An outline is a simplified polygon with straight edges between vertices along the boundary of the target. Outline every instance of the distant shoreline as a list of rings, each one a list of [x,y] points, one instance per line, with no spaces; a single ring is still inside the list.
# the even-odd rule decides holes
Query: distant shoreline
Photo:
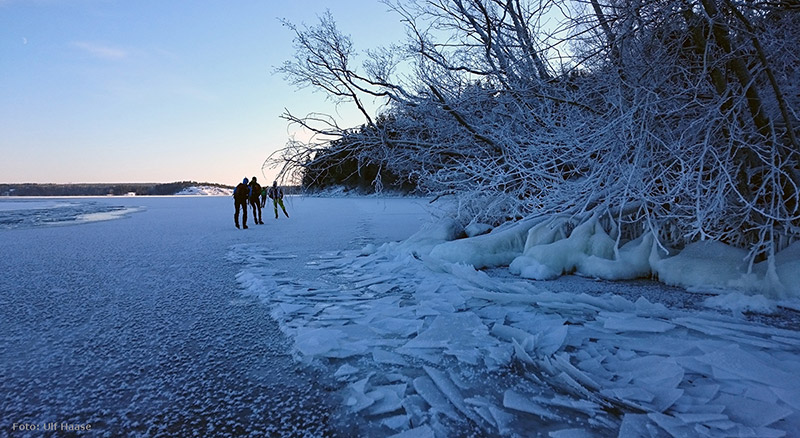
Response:
[[[93,196],[165,196],[174,195],[190,187],[214,187],[224,189],[234,189],[230,186],[214,183],[187,181],[166,183],[91,183],[57,184],[24,183],[0,184],[0,196],[9,197],[25,197],[29,196],[46,197]]]

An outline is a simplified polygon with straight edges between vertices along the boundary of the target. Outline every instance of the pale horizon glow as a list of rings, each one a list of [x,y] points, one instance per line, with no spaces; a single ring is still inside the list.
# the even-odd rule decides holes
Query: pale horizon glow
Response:
[[[399,42],[405,34],[400,19],[378,0],[268,2],[244,0],[225,2],[82,0],[64,2],[53,0],[0,0],[0,73],[0,183],[153,183],[189,180],[227,184],[255,175],[272,181],[275,171],[261,171],[264,160],[292,137],[303,138],[309,136],[279,117],[287,109],[296,114],[327,112],[340,118],[341,126],[355,126],[364,122],[355,109],[326,102],[324,95],[290,85],[274,69],[293,56],[292,32],[278,21],[285,18],[292,23],[314,25],[325,10],[330,10],[343,33],[350,35],[359,51]]]

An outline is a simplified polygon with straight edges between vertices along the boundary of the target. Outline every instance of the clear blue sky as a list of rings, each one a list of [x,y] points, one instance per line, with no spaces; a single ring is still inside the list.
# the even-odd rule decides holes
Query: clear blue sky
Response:
[[[344,33],[350,34],[359,50],[399,41],[405,33],[397,15],[377,0],[301,1],[229,0],[0,0],[0,182],[162,182],[189,180],[234,184],[244,176],[261,175],[261,164],[270,153],[283,146],[292,133],[280,115],[286,107],[296,114],[336,110],[321,94],[297,90],[273,69],[293,57],[292,33],[277,20],[284,17],[294,23],[316,24],[318,15],[329,9]],[[363,122],[354,111],[340,111],[348,126]]]

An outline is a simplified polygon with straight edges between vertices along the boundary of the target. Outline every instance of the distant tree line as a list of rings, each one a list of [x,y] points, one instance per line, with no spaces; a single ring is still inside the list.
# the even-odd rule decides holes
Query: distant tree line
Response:
[[[751,262],[768,258],[800,237],[800,51],[800,7],[796,1],[748,0],[410,0],[385,2],[407,23],[408,40],[395,46],[370,50],[360,66],[351,39],[338,30],[330,14],[323,15],[316,26],[286,25],[295,32],[296,57],[279,68],[294,84],[322,89],[335,103],[353,103],[366,120],[359,128],[341,128],[332,117],[319,114],[298,116],[286,111],[284,118],[315,133],[311,142],[291,141],[273,161],[285,175],[312,187],[338,181],[381,189],[389,180],[436,196],[455,196],[458,218],[496,223],[534,215],[566,215],[573,225],[600,216],[618,243],[652,231],[659,245],[682,246],[691,241],[712,239],[749,249]],[[378,98],[387,102],[378,118],[366,110],[364,101]]]
[[[182,182],[162,183],[155,184],[149,183],[131,183],[109,184],[96,183],[88,184],[35,184],[31,183],[17,184],[0,184],[0,195],[7,196],[98,196],[134,194],[138,196],[149,195],[162,196],[173,195],[187,188],[197,186],[211,186],[225,188],[233,188],[229,186],[213,183],[200,183],[192,181],[180,181]]]

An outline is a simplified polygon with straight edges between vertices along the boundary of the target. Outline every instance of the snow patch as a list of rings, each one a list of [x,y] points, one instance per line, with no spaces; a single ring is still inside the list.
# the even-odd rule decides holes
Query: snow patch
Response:
[[[183,189],[174,195],[179,196],[232,196],[233,192],[232,189],[214,186],[192,186]]]
[[[721,295],[707,298],[704,302],[704,305],[710,308],[714,308],[728,310],[735,314],[739,314],[748,312],[766,314],[772,314],[776,312],[777,307],[774,301],[769,299],[762,295],[747,296],[738,292],[733,292],[726,295]]]

